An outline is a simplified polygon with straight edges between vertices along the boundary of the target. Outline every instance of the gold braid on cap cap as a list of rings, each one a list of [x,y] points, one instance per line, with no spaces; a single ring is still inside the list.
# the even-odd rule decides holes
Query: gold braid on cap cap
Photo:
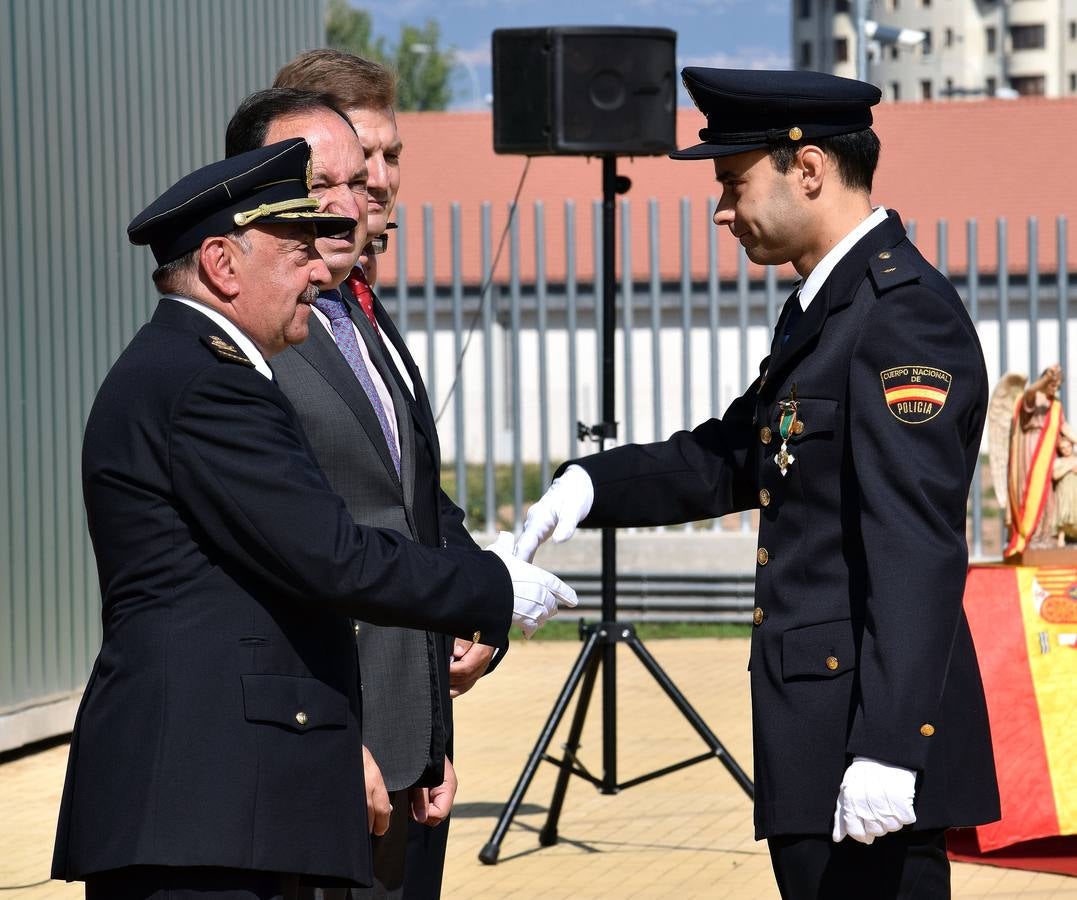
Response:
[[[320,202],[316,199],[307,197],[291,199],[269,204],[262,204],[252,210],[235,213],[233,219],[237,226],[245,226],[263,217],[292,211],[303,210],[316,210]]]

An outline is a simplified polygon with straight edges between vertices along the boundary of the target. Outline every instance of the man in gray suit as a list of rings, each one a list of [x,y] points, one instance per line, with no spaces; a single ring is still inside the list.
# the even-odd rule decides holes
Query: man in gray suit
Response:
[[[312,323],[308,340],[274,359],[274,376],[295,407],[319,464],[357,523],[391,528],[430,546],[461,546],[462,514],[439,490],[440,462],[436,434],[419,374],[413,365],[404,378],[392,361],[384,340],[403,346],[389,318],[376,312],[355,264],[366,242],[367,175],[362,146],[347,122],[324,96],[290,89],[270,89],[246,98],[228,126],[228,154],[289,137],[304,137],[312,147],[312,194],[322,201],[321,207],[360,220],[357,230],[323,238],[318,246],[330,272],[329,287],[314,305],[319,324]],[[380,768],[392,808],[388,831],[373,840],[375,888],[355,896],[402,897],[409,814],[431,826],[447,817],[456,791],[456,777],[446,751],[448,710],[447,673],[438,661],[441,636],[417,630],[378,627],[356,622],[363,686],[364,753],[368,779]]]

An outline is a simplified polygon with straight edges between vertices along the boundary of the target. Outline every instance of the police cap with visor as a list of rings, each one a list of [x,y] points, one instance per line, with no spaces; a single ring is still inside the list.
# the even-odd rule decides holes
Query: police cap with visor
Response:
[[[132,220],[127,230],[130,241],[137,245],[149,245],[159,267],[199,247],[205,238],[223,235],[249,225],[311,223],[319,236],[353,230],[358,222],[349,217],[317,212],[318,200],[309,196],[311,178],[309,145],[301,138],[292,138],[209,164],[179,180]]]
[[[872,123],[871,107],[882,98],[877,86],[820,72],[715,69],[699,67],[687,67],[682,70],[682,80],[689,95],[707,119],[707,126],[698,132],[702,143],[670,153],[672,159],[709,159],[767,148],[781,142],[817,139],[855,132],[868,128]]]

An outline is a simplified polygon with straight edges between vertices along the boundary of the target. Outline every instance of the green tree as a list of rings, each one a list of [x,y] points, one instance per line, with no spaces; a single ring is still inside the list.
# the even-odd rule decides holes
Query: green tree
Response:
[[[388,47],[383,37],[374,38],[371,14],[367,11],[351,6],[347,0],[328,0],[326,19],[326,39],[328,46],[383,63],[395,71],[397,78],[397,110],[444,110],[453,96],[449,83],[454,60],[452,50],[439,48],[440,34],[436,21],[428,20],[422,27],[406,24],[402,25],[399,40],[395,47]]]

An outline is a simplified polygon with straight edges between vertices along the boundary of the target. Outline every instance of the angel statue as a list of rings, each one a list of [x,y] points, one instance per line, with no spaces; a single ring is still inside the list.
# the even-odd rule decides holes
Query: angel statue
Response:
[[[1004,375],[992,394],[988,413],[990,460],[995,491],[1009,531],[1009,541],[1003,552],[1005,558],[1018,558],[1028,548],[1044,548],[1064,544],[1067,534],[1077,535],[1077,505],[1074,501],[1077,490],[1077,458],[1072,453],[1077,434],[1067,425],[1058,394],[1063,382],[1062,367],[1057,363],[1045,369],[1036,381],[1029,384],[1024,376],[1013,373]]]

